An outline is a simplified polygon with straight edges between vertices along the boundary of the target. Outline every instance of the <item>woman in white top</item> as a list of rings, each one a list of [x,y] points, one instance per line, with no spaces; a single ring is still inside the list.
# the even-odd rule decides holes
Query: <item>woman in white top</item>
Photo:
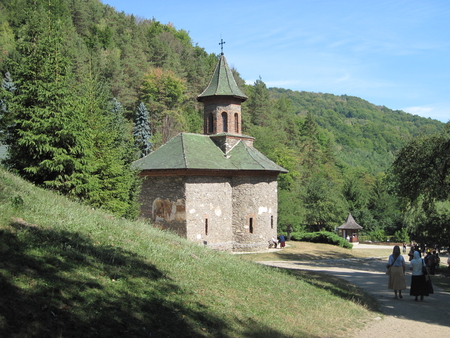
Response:
[[[414,259],[410,263],[410,269],[412,272],[410,295],[415,296],[415,301],[418,301],[418,297],[419,295],[422,302],[424,296],[429,296],[428,290],[427,288],[425,276],[422,271],[422,266],[424,266],[424,263],[422,259],[419,251],[414,251]]]
[[[402,290],[406,289],[406,282],[404,277],[405,273],[406,267],[405,261],[403,257],[400,253],[400,248],[397,244],[393,249],[393,253],[389,257],[387,266],[390,270],[388,286],[389,289],[394,290],[395,295],[394,299],[402,298]],[[396,295],[398,290],[398,296]]]

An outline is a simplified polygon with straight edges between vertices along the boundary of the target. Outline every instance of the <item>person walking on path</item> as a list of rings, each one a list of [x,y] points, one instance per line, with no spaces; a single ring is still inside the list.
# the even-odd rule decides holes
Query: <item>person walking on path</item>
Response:
[[[284,248],[285,246],[285,236],[282,234],[280,234],[279,237],[280,248]]]
[[[404,275],[405,275],[406,265],[405,261],[400,251],[400,247],[396,244],[393,249],[393,253],[389,257],[388,261],[387,268],[390,269],[388,285],[388,289],[394,290],[394,299],[402,298],[402,290],[406,289],[406,283]],[[398,291],[398,296],[396,295]]]
[[[415,297],[415,301],[418,301],[418,296],[420,296],[420,301],[423,301],[424,296],[429,296],[428,290],[427,288],[425,276],[422,271],[422,267],[425,265],[418,251],[414,251],[414,259],[410,263],[410,270],[412,271],[411,282],[410,295]]]
[[[413,243],[410,247],[410,250],[408,254],[409,258],[409,262],[410,261],[414,258],[415,245]]]

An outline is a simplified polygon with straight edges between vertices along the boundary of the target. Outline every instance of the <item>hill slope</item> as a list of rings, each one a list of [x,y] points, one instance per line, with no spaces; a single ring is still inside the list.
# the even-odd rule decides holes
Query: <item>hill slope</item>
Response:
[[[0,336],[7,337],[192,337],[343,337],[348,323],[338,320],[343,317],[355,318],[355,325],[360,325],[368,313],[354,289],[343,289],[337,285],[327,288],[317,287],[291,275],[251,263],[234,256],[194,245],[178,237],[155,229],[145,223],[115,219],[99,210],[93,210],[36,187],[0,169]]]
[[[288,98],[296,115],[303,116],[310,112],[314,117],[314,121],[331,136],[339,147],[337,155],[342,162],[352,167],[361,166],[373,174],[384,171],[390,166],[397,151],[409,140],[421,134],[428,135],[443,130],[445,124],[439,121],[414,115],[398,110],[393,110],[383,106],[377,106],[363,99],[353,96],[294,91],[280,88],[268,88],[271,95],[274,99]]]

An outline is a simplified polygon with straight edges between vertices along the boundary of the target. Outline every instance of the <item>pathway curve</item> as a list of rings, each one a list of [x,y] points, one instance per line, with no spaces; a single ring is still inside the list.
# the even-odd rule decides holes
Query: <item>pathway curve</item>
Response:
[[[410,338],[416,336],[443,337],[450,337],[450,293],[445,292],[441,289],[434,287],[434,294],[426,297],[423,302],[415,302],[413,296],[409,296],[409,287],[411,283],[411,275],[408,271],[405,278],[408,289],[404,291],[403,299],[394,299],[392,290],[387,289],[388,276],[384,272],[387,259],[375,258],[368,259],[343,259],[315,261],[262,261],[258,263],[285,268],[318,271],[335,275],[348,281],[372,295],[379,301],[381,310],[386,315],[382,319],[374,313],[374,317],[364,329],[356,332],[350,337],[355,338],[387,338],[391,337],[402,338]]]

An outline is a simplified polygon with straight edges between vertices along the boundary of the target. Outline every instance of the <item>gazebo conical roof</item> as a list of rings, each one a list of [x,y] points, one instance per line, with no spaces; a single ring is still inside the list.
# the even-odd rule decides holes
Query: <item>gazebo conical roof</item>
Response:
[[[351,214],[350,212],[346,222],[340,226],[339,225],[338,229],[343,230],[352,230],[360,229],[364,228],[362,227],[358,224],[356,222]]]

